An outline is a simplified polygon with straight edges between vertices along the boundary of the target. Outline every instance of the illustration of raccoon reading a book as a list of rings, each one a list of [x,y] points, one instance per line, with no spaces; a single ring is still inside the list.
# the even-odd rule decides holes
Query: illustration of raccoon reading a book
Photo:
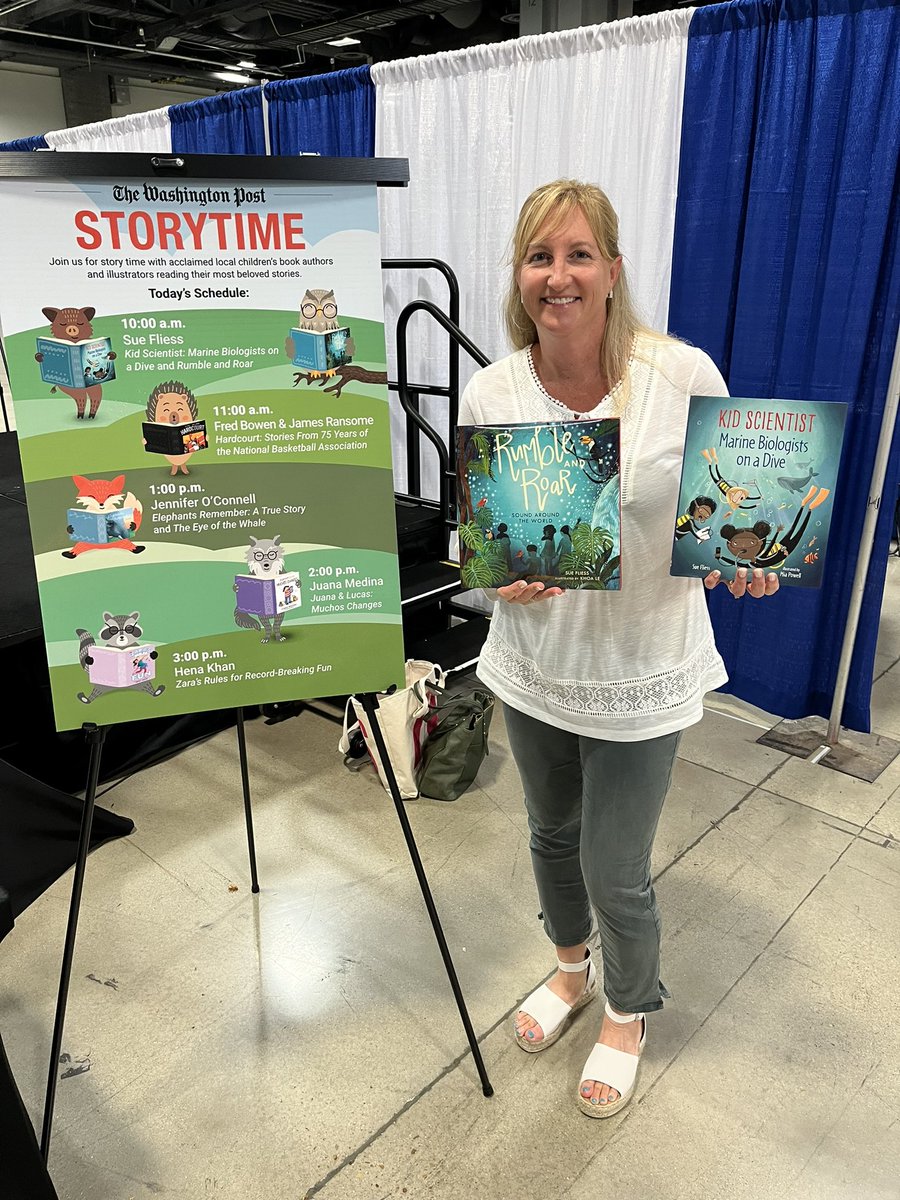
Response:
[[[165,689],[164,685],[154,686],[157,652],[154,645],[141,640],[144,631],[138,623],[140,613],[135,611],[128,614],[115,615],[108,612],[103,613],[104,624],[98,635],[99,641],[86,629],[80,628],[75,631],[79,639],[79,661],[94,686],[89,694],[79,691],[76,698],[88,705],[105,692],[120,690],[142,690],[157,698]]]
[[[239,628],[264,631],[265,635],[261,640],[264,645],[272,639],[279,643],[288,639],[280,632],[285,613],[301,605],[299,573],[285,571],[284,551],[278,534],[272,539],[257,539],[252,536],[245,555],[249,573],[235,576],[233,588],[236,594],[235,623]]]

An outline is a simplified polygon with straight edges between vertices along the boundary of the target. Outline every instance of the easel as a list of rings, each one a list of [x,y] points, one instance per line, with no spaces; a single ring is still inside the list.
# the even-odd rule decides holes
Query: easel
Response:
[[[89,848],[102,750],[106,735],[106,727],[86,722],[82,727],[90,747],[86,789],[78,842],[52,1038],[40,1147],[44,1162],[48,1161],[63,1032],[79,914]],[[369,721],[413,865],[481,1082],[483,1094],[489,1098],[493,1092],[424,869],[403,803],[377,717],[378,697],[373,693],[365,693],[359,697]],[[236,725],[251,877],[251,892],[257,895],[259,891],[243,709],[236,711]]]

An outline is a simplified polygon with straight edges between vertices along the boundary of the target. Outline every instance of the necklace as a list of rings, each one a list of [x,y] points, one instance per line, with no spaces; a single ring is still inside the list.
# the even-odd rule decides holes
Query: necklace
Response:
[[[532,349],[530,345],[525,352],[529,369],[533,381],[539,393],[556,408],[565,412],[570,419],[581,419],[588,416],[617,398],[623,387],[625,380],[625,374],[589,411],[581,412],[569,408],[566,404],[550,394],[541,380],[534,361]],[[631,365],[634,355],[634,345],[626,366],[626,374]]]

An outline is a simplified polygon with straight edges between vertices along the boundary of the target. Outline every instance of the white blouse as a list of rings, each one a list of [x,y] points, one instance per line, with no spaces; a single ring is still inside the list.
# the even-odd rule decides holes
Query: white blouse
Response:
[[[674,341],[658,341],[639,335],[623,381],[590,412],[576,414],[551,397],[537,380],[529,350],[519,351],[475,373],[460,400],[459,424],[500,424],[617,417],[621,418],[621,591],[574,590],[529,606],[497,602],[476,674],[505,702],[523,713],[581,735],[627,742],[655,738],[700,721],[704,694],[728,681],[724,665],[715,647],[702,581],[669,575],[689,400],[691,394],[728,396],[727,387],[713,361],[699,349]]]

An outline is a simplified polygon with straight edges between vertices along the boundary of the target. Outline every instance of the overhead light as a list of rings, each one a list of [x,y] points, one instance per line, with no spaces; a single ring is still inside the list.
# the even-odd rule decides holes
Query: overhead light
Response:
[[[243,73],[228,71],[211,71],[213,77],[226,82],[239,83],[243,84],[252,82],[251,77]]]
[[[361,44],[360,39],[350,36],[346,36],[339,39],[329,41],[325,44],[336,47],[343,47],[351,45],[357,45]]]
[[[254,69],[258,66],[255,61],[243,60],[237,63],[238,68]]]

